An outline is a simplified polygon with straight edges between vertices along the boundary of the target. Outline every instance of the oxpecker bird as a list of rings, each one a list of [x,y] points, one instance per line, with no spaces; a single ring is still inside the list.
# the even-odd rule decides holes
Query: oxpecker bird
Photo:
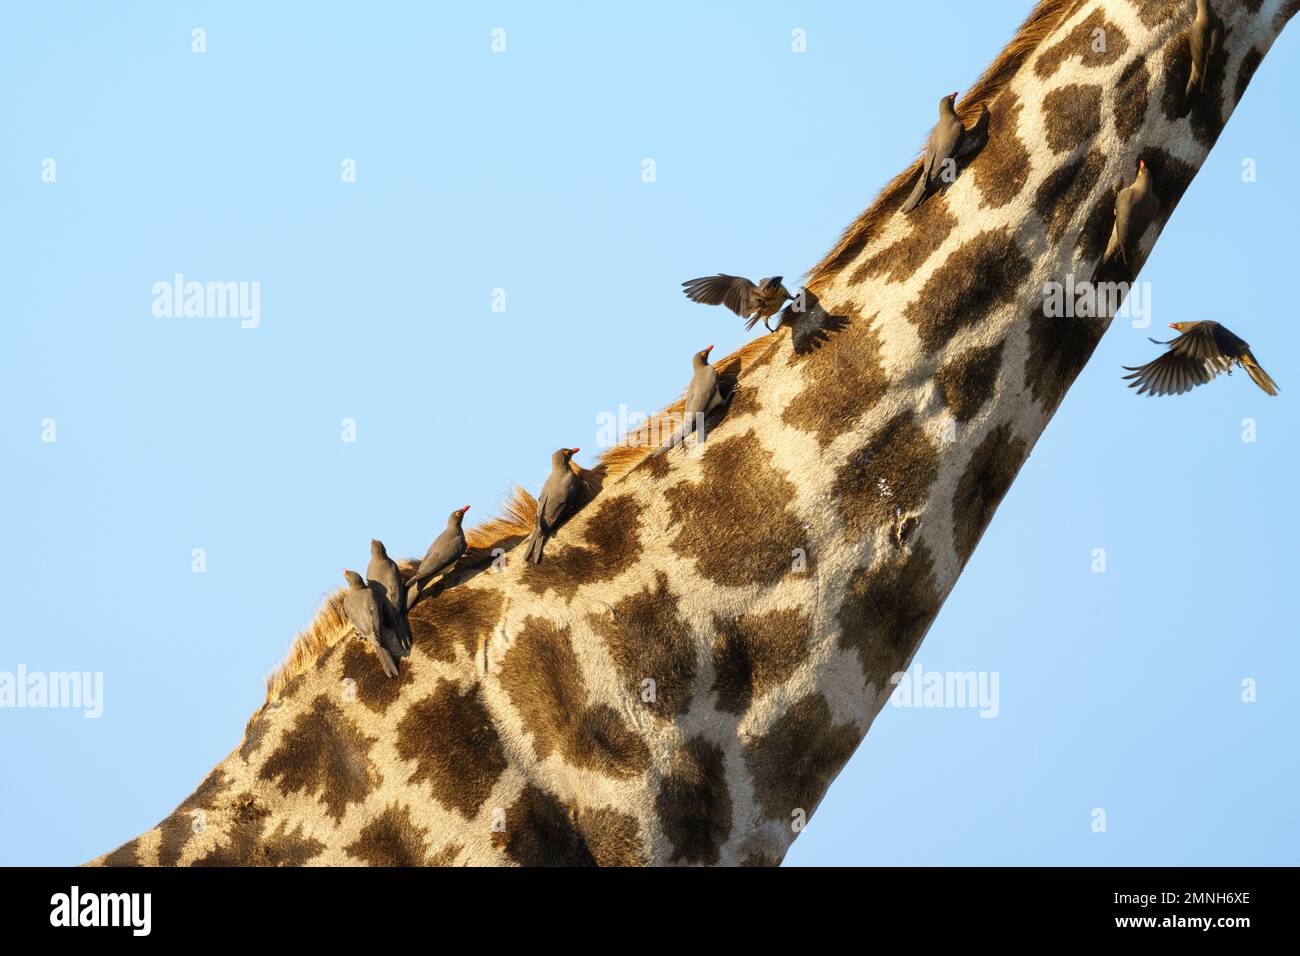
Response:
[[[955,92],[942,98],[939,103],[939,119],[929,136],[924,154],[922,169],[914,188],[902,207],[902,213],[909,213],[942,184],[946,185],[955,180],[957,162],[974,152],[987,141],[989,116],[986,106],[972,131],[966,130],[956,112],[954,105],[957,96]]]
[[[385,644],[394,642],[391,632],[385,633],[383,618],[378,596],[355,571],[344,569],[343,574],[349,586],[343,597],[343,607],[345,616],[361,638],[371,645],[379,658],[384,673],[391,678],[399,675],[392,651]]]
[[[571,513],[579,487],[579,477],[571,468],[570,461],[580,448],[562,448],[554,452],[551,459],[552,467],[538,498],[536,525],[526,543],[525,559],[537,565],[542,562],[544,544],[554,532],[555,527]]]
[[[1150,171],[1143,160],[1139,160],[1139,170],[1133,184],[1119,191],[1115,204],[1115,220],[1107,247],[1102,259],[1103,264],[1108,263],[1117,255],[1127,267],[1130,253],[1159,212],[1160,204],[1154,190]]]
[[[757,285],[746,278],[724,274],[697,278],[682,283],[686,296],[695,302],[711,305],[724,305],[740,317],[748,319],[744,328],[751,329],[761,318],[769,331],[774,331],[768,322],[769,318],[780,310],[786,302],[795,299],[783,285],[781,276],[760,279]]]
[[[1208,0],[1197,0],[1197,13],[1189,34],[1191,57],[1191,69],[1184,97],[1190,97],[1194,91],[1205,93],[1208,74],[1214,58],[1221,46],[1226,29],[1221,18],[1216,14]]]
[[[386,599],[381,605],[386,617],[386,624],[396,634],[404,652],[409,652],[411,645],[411,637],[406,618],[406,592],[398,566],[388,555],[382,542],[377,539],[371,539],[371,559],[367,568],[366,577],[372,588],[377,587]]]
[[[1269,395],[1277,395],[1278,389],[1273,380],[1258,364],[1247,343],[1218,322],[1211,321],[1173,323],[1169,326],[1181,334],[1173,340],[1162,342],[1152,339],[1154,343],[1171,346],[1164,355],[1138,368],[1123,367],[1132,373],[1122,377],[1130,381],[1130,387],[1138,387],[1138,394],[1148,393],[1152,395],[1180,394],[1211,380],[1226,370],[1230,375],[1233,364],[1240,365],[1260,388]]]
[[[719,386],[718,372],[709,364],[709,354],[714,346],[710,345],[693,356],[693,374],[686,393],[682,423],[664,445],[655,451],[652,457],[657,457],[683,441],[696,427],[701,418],[724,402]]]
[[[462,527],[462,521],[470,506],[466,505],[450,514],[445,528],[429,547],[416,572],[407,582],[407,609],[412,605],[421,585],[425,581],[447,572],[466,552],[466,539]]]

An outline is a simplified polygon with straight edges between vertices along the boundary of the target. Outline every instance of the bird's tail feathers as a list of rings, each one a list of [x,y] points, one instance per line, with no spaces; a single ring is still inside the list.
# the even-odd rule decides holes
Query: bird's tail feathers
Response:
[[[926,188],[926,180],[923,172],[919,177],[910,195],[901,208],[901,212],[905,213],[909,213],[919,205],[925,194]]]
[[[1278,387],[1269,375],[1256,362],[1252,354],[1248,353],[1242,359],[1242,364],[1250,377],[1260,388],[1268,394],[1274,396],[1278,394]]]
[[[535,564],[540,564],[542,559],[545,536],[540,528],[535,528],[527,540],[525,552],[525,560]]]
[[[386,676],[391,677],[398,676],[398,669],[393,657],[382,641],[378,636],[370,635],[368,641],[372,646],[380,660],[381,666]]]

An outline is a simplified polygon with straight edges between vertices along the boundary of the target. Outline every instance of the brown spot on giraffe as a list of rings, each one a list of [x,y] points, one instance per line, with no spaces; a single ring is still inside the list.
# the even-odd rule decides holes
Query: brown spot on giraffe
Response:
[[[908,218],[912,228],[907,235],[864,261],[851,275],[850,282],[857,284],[868,279],[882,276],[894,283],[904,282],[937,251],[957,224],[957,218],[948,211],[946,203],[932,199],[918,207]],[[855,306],[852,311],[858,313]]]
[[[1169,218],[1189,187],[1196,172],[1195,168],[1157,147],[1143,151],[1143,157],[1150,168],[1155,191],[1160,201],[1160,209],[1156,222],[1161,229]]]
[[[1049,148],[1055,153],[1071,151],[1083,145],[1101,130],[1101,87],[1093,84],[1070,84],[1050,91],[1043,100],[1043,109],[1046,137]]]
[[[987,230],[972,238],[951,254],[943,266],[936,270],[904,313],[905,317],[916,326],[923,348],[931,355],[945,345],[957,331],[984,322],[997,308],[1013,302],[1019,286],[1030,274],[1031,264],[1007,229]]]
[[[1024,378],[1035,401],[1047,409],[1055,409],[1092,354],[1107,326],[1105,318],[1069,316],[1047,317],[1041,307],[1031,310],[1028,316],[1028,352],[1024,367]]]
[[[993,395],[1001,365],[1004,342],[998,341],[992,345],[976,347],[958,355],[939,368],[934,379],[941,399],[958,423],[969,422]]]
[[[288,820],[282,820],[270,834],[264,833],[270,812],[258,802],[252,793],[244,793],[234,803],[222,843],[194,861],[196,867],[266,866],[271,867],[294,867],[304,865],[325,850],[325,844],[313,838],[305,837],[301,821],[290,831]]]
[[[852,721],[841,724],[834,723],[828,702],[821,693],[813,693],[790,706],[763,735],[744,746],[743,758],[753,782],[755,798],[765,819],[789,823],[795,811],[802,810],[806,816],[810,816],[833,778],[855,749],[862,734]]]
[[[1159,26],[1168,20],[1181,14],[1186,14],[1186,4],[1181,0],[1131,0],[1145,26],[1152,28]]]
[[[407,614],[412,633],[413,655],[422,655],[446,663],[455,662],[457,646],[471,659],[500,619],[504,597],[502,593],[490,588],[473,588],[461,586],[447,589],[423,599]]]
[[[429,859],[427,865],[431,867],[449,867],[454,865],[457,858],[464,849],[463,844],[451,842],[432,855]]]
[[[501,683],[517,709],[526,731],[532,735],[532,746],[539,761],[557,750],[572,764],[618,778],[625,778],[643,772],[650,758],[644,741],[623,722],[616,711],[606,705],[588,706],[586,686],[571,641],[569,629],[540,618],[528,616],[501,663]]]
[[[521,866],[593,866],[595,860],[575,825],[571,812],[552,794],[530,784],[524,788],[516,800],[505,812],[505,831],[493,831],[491,841]]]
[[[840,647],[857,652],[867,685],[881,691],[890,686],[891,678],[902,670],[938,612],[941,600],[934,575],[932,554],[922,542],[909,552],[897,552],[875,567],[857,569],[851,577],[839,611]]]
[[[1049,240],[1053,242],[1059,241],[1080,205],[1090,196],[1106,165],[1106,158],[1099,149],[1093,149],[1085,156],[1064,163],[1045,178],[1035,194],[1034,207],[1047,225]]]
[[[1234,93],[1234,102],[1240,102],[1248,85],[1262,61],[1264,55],[1256,48],[1252,47],[1243,57],[1238,70]]]
[[[1097,197],[1088,209],[1076,241],[1076,247],[1083,262],[1098,262],[1104,253],[1114,224],[1115,201],[1119,190],[1131,184],[1131,178],[1129,182],[1116,182],[1098,191]]]
[[[717,693],[717,710],[738,715],[747,711],[755,699],[786,681],[797,666],[806,659],[812,627],[809,617],[798,609],[779,609],[767,612],[742,614],[729,619],[714,616],[715,637],[712,650],[715,679],[711,689]]]
[[[885,216],[871,216],[870,208],[858,221],[848,227],[835,247],[815,268],[815,276],[831,276],[850,266],[872,240],[885,220]],[[899,195],[895,206],[901,205],[903,196]],[[909,178],[915,179],[915,173],[910,173]],[[894,193],[899,193],[900,189],[894,188]],[[901,180],[905,174],[901,174],[897,179]]]
[[[644,866],[646,862],[645,850],[640,835],[639,826],[635,818],[608,808],[580,811],[576,816],[576,826],[595,863],[600,866],[617,866],[621,867]]]
[[[656,572],[656,583],[622,599],[607,613],[592,614],[587,618],[592,630],[603,638],[629,699],[663,717],[684,714],[689,708],[695,690],[696,652],[689,625],[677,614],[678,596],[670,590],[664,572]],[[654,680],[654,701],[642,700],[643,681]]]
[[[1048,79],[1068,60],[1078,56],[1082,67],[1093,68],[1114,63],[1128,50],[1129,42],[1121,28],[1106,19],[1103,11],[1099,9],[1094,11],[1061,39],[1044,50],[1037,60],[1034,68],[1039,79]]]
[[[732,831],[732,808],[722,748],[699,735],[687,741],[678,753],[673,767],[663,781],[655,800],[655,806],[662,830],[673,848],[668,862],[684,862],[690,864],[716,865],[720,858],[720,850]]]
[[[696,571],[706,580],[725,585],[772,584],[790,571],[791,550],[805,546],[807,536],[801,523],[784,505],[795,497],[796,488],[773,463],[771,454],[762,447],[753,428],[740,435],[707,443],[702,462],[702,478],[699,482],[682,481],[664,492],[678,533],[670,545],[677,554],[696,562]]]
[[[343,848],[349,856],[373,866],[398,867],[422,866],[427,864],[427,831],[413,822],[409,808],[392,804],[363,827],[356,840]]]
[[[757,414],[761,409],[760,392],[751,384],[739,386],[729,400],[727,408],[727,418],[736,418],[749,414]],[[647,461],[653,463],[650,467],[653,475],[657,477],[662,477],[668,474],[670,469],[669,456],[665,455]]]
[[[394,679],[385,675],[373,649],[365,642],[358,640],[349,640],[344,649],[341,661],[343,678],[355,681],[356,699],[373,712],[381,714],[400,697],[402,690],[414,684],[414,667],[409,659],[402,662],[398,678]]]
[[[490,713],[482,699],[480,687],[476,684],[461,692],[452,681],[440,678],[429,695],[411,705],[398,723],[395,744],[399,757],[415,764],[409,778],[410,783],[428,782],[439,803],[468,817],[475,815],[506,767],[504,751]]]
[[[361,802],[383,780],[369,755],[378,738],[366,736],[338,705],[322,694],[313,700],[309,709],[296,716],[294,725],[285,732],[276,749],[260,768],[259,778],[277,783],[282,794],[300,792],[319,796],[331,816],[339,822],[349,804]]]
[[[138,837],[123,844],[115,850],[105,855],[102,861],[102,865],[108,867],[131,867],[140,866],[144,864],[139,855],[140,838]]]
[[[568,807],[552,794],[531,784],[524,788],[515,802],[506,810],[505,832],[492,832],[492,842],[515,862],[523,866],[560,866],[633,865],[645,859],[634,819],[612,810],[599,810],[580,813]]]
[[[540,564],[525,564],[523,582],[536,594],[543,594],[549,587],[565,598],[572,598],[581,585],[611,580],[633,565],[641,551],[640,534],[642,506],[629,494],[599,499],[583,529],[583,538],[580,544],[574,541],[572,533],[557,538],[548,544],[544,561]]]
[[[644,466],[652,477],[657,479],[665,477],[671,471],[671,465],[666,453],[665,455],[655,456],[649,457],[644,460]]]
[[[872,325],[875,315],[865,321],[858,315],[856,306],[850,303],[840,311],[851,317],[844,331],[821,349],[803,356],[792,356],[790,365],[802,364],[805,387],[787,405],[782,413],[782,421],[801,430],[813,433],[823,448],[847,430],[886,392],[888,381],[880,361],[881,340],[878,332]]]
[[[958,481],[953,500],[953,546],[964,567],[1027,454],[1027,443],[1013,432],[1010,424],[1004,423],[991,430],[976,448]]]
[[[991,106],[988,142],[971,163],[976,185],[987,207],[1001,208],[1013,200],[1020,192],[1028,178],[1031,163],[1029,153],[1017,132],[1018,125],[1023,106],[1015,94],[1006,89]]]
[[[740,867],[778,867],[780,864],[780,860],[769,855],[758,853],[751,853],[739,862]]]
[[[876,528],[890,524],[899,513],[916,510],[925,503],[938,471],[938,453],[934,444],[923,430],[913,411],[903,411],[891,418],[839,467],[833,488],[847,538],[856,540],[870,535]]]
[[[1148,108],[1151,78],[1143,56],[1139,56],[1126,65],[1121,73],[1114,90],[1114,105],[1113,118],[1117,135],[1122,142],[1128,142],[1143,126]]]
[[[1185,116],[1187,104],[1184,99],[1184,94],[1191,67],[1191,58],[1189,40],[1189,31],[1184,30],[1165,47],[1160,69],[1163,75],[1164,82],[1159,102],[1162,110],[1167,119],[1175,121]]]

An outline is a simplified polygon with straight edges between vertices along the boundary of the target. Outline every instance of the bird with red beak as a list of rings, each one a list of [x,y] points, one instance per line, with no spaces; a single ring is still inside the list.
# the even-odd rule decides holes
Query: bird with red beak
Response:
[[[558,528],[571,514],[575,507],[581,479],[571,466],[571,460],[581,449],[575,448],[559,448],[551,457],[552,467],[537,501],[537,511],[535,527],[527,540],[525,548],[525,560],[535,564],[541,564],[545,544]]]
[[[429,547],[416,572],[407,582],[407,601],[408,611],[418,597],[423,583],[447,574],[466,553],[466,539],[462,526],[463,518],[470,508],[468,504],[448,515],[447,525]]]
[[[696,432],[698,442],[702,442],[704,437],[704,423],[706,415],[724,402],[719,385],[719,377],[716,371],[709,363],[709,355],[714,346],[710,345],[692,357],[693,374],[686,393],[682,421],[667,441],[655,451],[651,457],[658,457],[685,440],[690,433]]]

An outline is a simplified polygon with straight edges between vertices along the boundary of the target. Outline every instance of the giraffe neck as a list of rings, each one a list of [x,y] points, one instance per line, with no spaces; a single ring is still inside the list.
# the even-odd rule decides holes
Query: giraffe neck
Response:
[[[1033,445],[1105,330],[1113,303],[1100,318],[1045,315],[1046,284],[1090,281],[1110,235],[1116,189],[1132,182],[1139,157],[1151,167],[1162,211],[1128,262],[1132,279],[1276,36],[1296,9],[1295,0],[1219,0],[1229,32],[1205,98],[1182,110],[1191,4],[1169,0],[1048,0],[958,107],[968,126],[989,105],[989,142],[949,187],[906,216],[898,213],[919,167],[901,173],[810,275],[806,309],[788,313],[787,329],[748,355],[734,399],[696,452],[674,451],[613,480],[549,543],[541,566],[525,565],[519,551],[425,600],[410,615],[415,648],[399,681],[385,681],[361,643],[336,639],[250,721],[243,744],[162,824],[101,860],[110,863],[777,863],[859,742],[911,658]],[[325,625],[344,633],[334,599]]]

